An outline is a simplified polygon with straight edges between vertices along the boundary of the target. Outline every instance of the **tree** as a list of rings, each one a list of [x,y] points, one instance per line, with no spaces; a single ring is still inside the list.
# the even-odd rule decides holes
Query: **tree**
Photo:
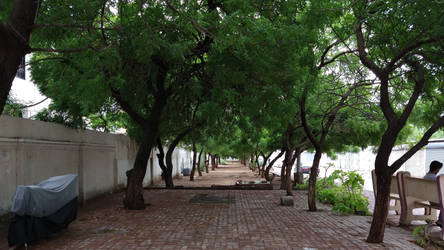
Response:
[[[32,67],[33,79],[39,84],[42,91],[54,100],[69,104],[78,103],[85,113],[97,111],[108,97],[112,97],[128,115],[131,119],[134,127],[138,127],[139,148],[133,168],[127,172],[128,180],[124,206],[131,209],[140,209],[145,207],[144,203],[142,183],[151,149],[156,144],[163,115],[168,102],[183,86],[193,84],[195,77],[204,64],[204,54],[209,50],[213,35],[207,28],[200,26],[194,17],[205,18],[208,26],[215,24],[219,17],[210,13],[216,9],[215,5],[207,6],[203,3],[194,3],[190,5],[178,5],[165,1],[141,5],[137,2],[120,1],[116,2],[99,1],[99,2],[69,4],[50,2],[44,2],[42,9],[45,14],[41,20],[38,36],[42,38],[36,43],[52,48],[39,50],[50,54],[35,54]],[[168,167],[174,146],[165,154]],[[77,47],[76,53],[69,53],[65,48]],[[46,37],[55,37],[48,43]]]
[[[307,95],[305,92],[301,100],[300,108],[301,121],[306,135],[315,149],[315,153],[312,165],[310,172],[309,182],[308,201],[309,211],[316,211],[316,180],[318,173],[319,165],[321,157],[324,152],[325,143],[329,132],[334,123],[339,111],[345,106],[347,100],[354,90],[360,84],[354,84],[348,87],[344,86],[346,89],[342,95],[339,95],[338,100],[331,100],[327,102],[330,106],[328,111],[324,114],[320,124],[318,128],[314,129],[310,127],[307,121],[307,113],[306,109]],[[318,136],[314,135],[313,131],[319,129]],[[314,105],[318,105],[321,103],[317,103]]]
[[[9,1],[3,1],[0,5],[0,114],[2,113],[5,105],[14,79],[18,68],[23,57],[27,54],[31,52],[30,43],[30,38],[37,16],[39,8],[40,0],[14,0],[13,2]]]
[[[361,2],[353,7],[354,21],[353,29],[356,39],[360,62],[373,73],[378,81],[379,87],[378,96],[380,109],[384,115],[385,130],[378,147],[375,163],[375,171],[377,178],[377,193],[372,223],[367,242],[379,243],[383,241],[385,227],[388,211],[391,175],[416,152],[427,144],[428,140],[444,123],[443,89],[442,85],[443,51],[442,19],[444,4],[438,1],[426,2],[398,1],[394,2],[375,1],[373,2]],[[424,127],[425,131],[420,140],[415,143],[408,151],[392,163],[388,164],[392,149],[399,138],[400,134],[408,123],[418,121],[418,114],[421,118],[419,125]]]
[[[282,149],[281,148],[280,153],[279,153],[274,157],[266,167],[266,168],[264,172],[264,176],[267,181],[272,181],[272,179],[269,174],[270,171],[274,164],[278,159],[284,155],[285,151],[286,150]]]

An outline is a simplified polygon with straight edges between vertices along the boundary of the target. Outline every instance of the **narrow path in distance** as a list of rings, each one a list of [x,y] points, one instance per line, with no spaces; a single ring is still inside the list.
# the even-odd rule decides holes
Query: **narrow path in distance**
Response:
[[[237,180],[248,181],[261,181],[265,178],[260,178],[257,174],[257,172],[252,172],[248,167],[243,165],[238,162],[229,162],[225,165],[218,164],[220,165],[214,171],[209,168],[209,173],[205,173],[205,171],[202,171],[202,176],[199,176],[197,170],[196,171],[194,177],[194,181],[190,181],[190,176],[183,176],[181,175],[179,179],[174,179],[174,186],[195,187],[210,187],[213,185],[234,185]],[[163,181],[155,184],[154,187],[164,187],[165,183]]]

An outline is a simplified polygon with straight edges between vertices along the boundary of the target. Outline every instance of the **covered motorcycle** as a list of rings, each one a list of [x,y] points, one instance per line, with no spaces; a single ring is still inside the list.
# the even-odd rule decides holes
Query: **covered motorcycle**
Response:
[[[9,226],[8,237],[8,242],[9,246],[17,245],[31,242],[59,231],[67,227],[76,218],[77,210],[78,188],[78,177],[74,174],[52,177],[36,185],[18,186],[14,198],[11,211],[14,213],[14,217]]]

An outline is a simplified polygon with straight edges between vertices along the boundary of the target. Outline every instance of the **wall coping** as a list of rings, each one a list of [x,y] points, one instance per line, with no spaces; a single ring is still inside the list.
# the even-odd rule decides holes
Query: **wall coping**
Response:
[[[60,124],[53,123],[13,117],[2,115],[0,117],[0,137],[12,139],[26,138],[29,140],[34,140],[58,142],[67,142],[104,145],[114,145],[115,136],[117,135],[90,130],[77,130],[66,127]]]

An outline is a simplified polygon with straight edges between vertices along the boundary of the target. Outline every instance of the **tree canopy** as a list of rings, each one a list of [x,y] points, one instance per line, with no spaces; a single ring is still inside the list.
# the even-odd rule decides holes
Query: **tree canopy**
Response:
[[[29,23],[28,28],[18,30],[24,34],[25,45],[13,46],[14,40],[6,26],[0,23],[0,40],[0,61],[12,61],[11,67],[0,68],[0,78],[9,80],[19,57],[33,51],[31,63],[32,79],[44,94],[54,100],[49,109],[39,115],[40,119],[59,122],[82,128],[89,127],[109,132],[123,126],[139,143],[139,151],[133,169],[128,172],[128,186],[125,198],[125,207],[132,209],[144,208],[142,183],[151,148],[169,146],[165,157],[166,166],[162,168],[164,177],[171,175],[170,153],[180,142],[202,149],[214,155],[244,158],[251,155],[264,157],[276,151],[284,151],[288,177],[296,157],[304,150],[316,151],[313,169],[317,168],[322,154],[345,151],[355,147],[375,146],[377,153],[375,168],[378,181],[378,193],[374,218],[368,242],[381,242],[383,237],[391,175],[430,139],[435,132],[441,133],[444,125],[444,53],[444,3],[440,1],[308,1],[296,0],[284,1],[224,0],[188,1],[166,0],[162,1],[126,0],[64,1],[38,1],[39,6],[29,5],[22,14],[17,8],[23,2],[16,0],[12,3],[0,3],[0,18],[22,28],[17,22],[22,19]],[[406,142],[413,146],[390,166],[388,160],[394,145]],[[23,15],[38,10],[37,17],[31,20]],[[1,83],[1,98],[10,85]],[[309,182],[315,182],[317,171],[313,171]],[[317,208],[309,203],[310,211]]]

